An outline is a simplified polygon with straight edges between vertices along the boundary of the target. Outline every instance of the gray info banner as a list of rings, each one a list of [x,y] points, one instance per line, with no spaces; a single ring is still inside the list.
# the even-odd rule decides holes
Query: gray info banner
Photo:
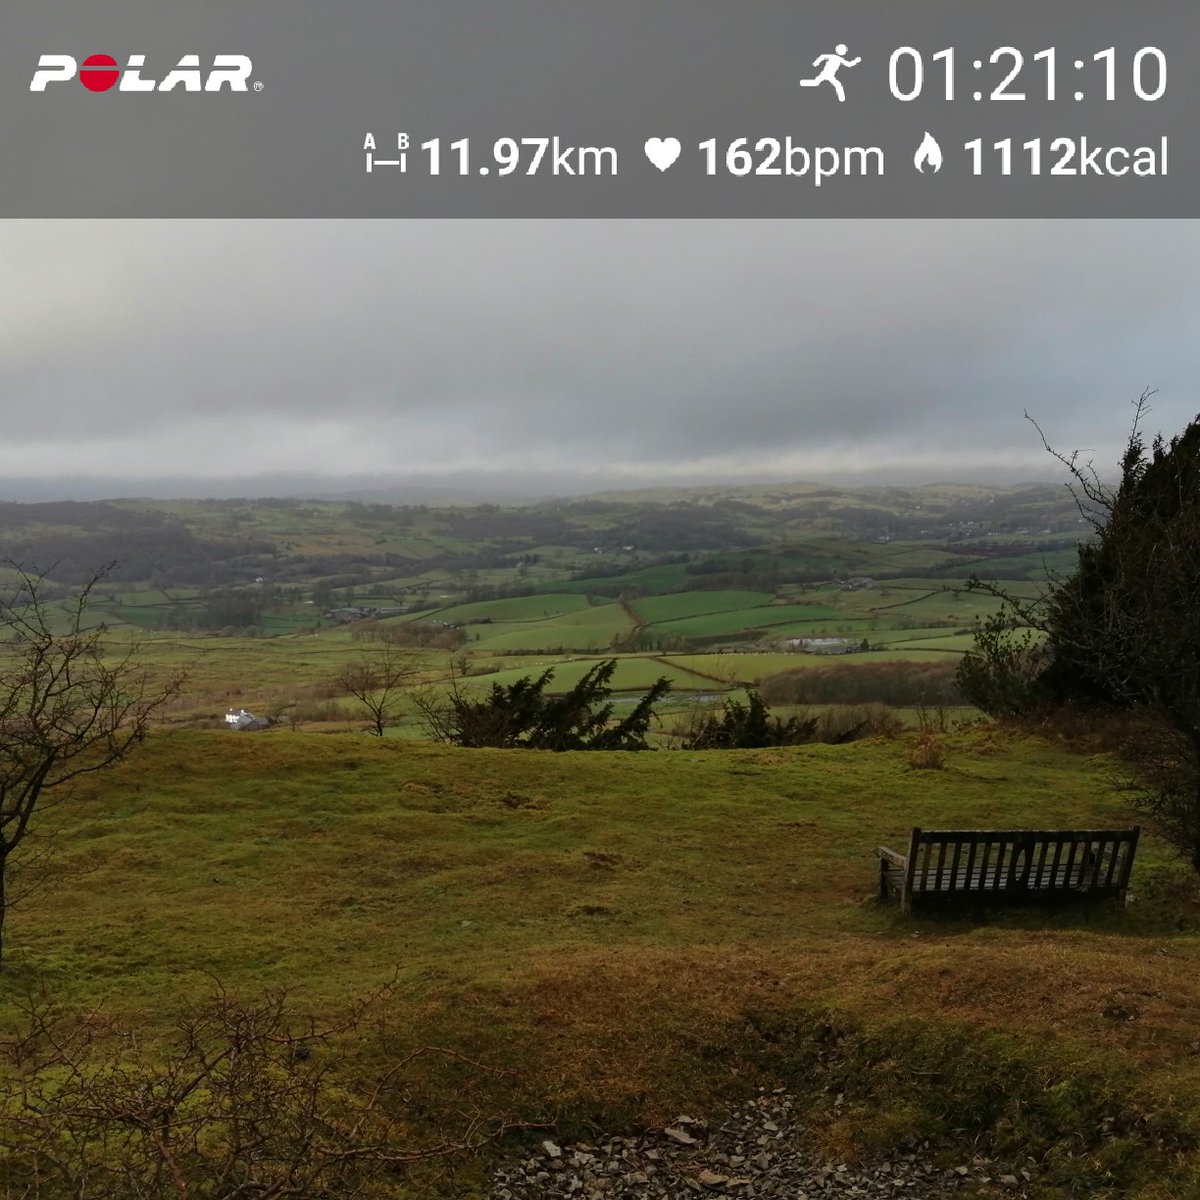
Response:
[[[0,215],[11,217],[885,217],[1193,217],[1200,208],[1200,171],[1196,150],[1200,4],[1175,0],[1025,0],[1006,3],[922,0],[800,2],[791,0],[310,0],[29,0],[3,9]]]

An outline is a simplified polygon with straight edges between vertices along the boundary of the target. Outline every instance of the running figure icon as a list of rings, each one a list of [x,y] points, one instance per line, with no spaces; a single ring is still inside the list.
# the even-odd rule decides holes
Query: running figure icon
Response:
[[[850,59],[845,58],[848,48],[846,44],[840,42],[835,48],[835,52],[820,55],[814,60],[812,65],[819,68],[818,74],[812,78],[799,80],[800,86],[807,87],[815,87],[823,83],[830,83],[837,95],[839,102],[844,102],[846,97],[843,85],[836,76],[840,68],[852,68],[861,62],[861,57]]]

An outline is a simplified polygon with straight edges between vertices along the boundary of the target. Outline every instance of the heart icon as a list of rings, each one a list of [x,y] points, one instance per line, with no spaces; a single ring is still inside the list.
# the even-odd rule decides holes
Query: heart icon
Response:
[[[664,138],[653,137],[645,141],[644,150],[647,157],[654,166],[661,171],[665,171],[674,164],[681,152],[681,142],[676,138],[672,137]]]

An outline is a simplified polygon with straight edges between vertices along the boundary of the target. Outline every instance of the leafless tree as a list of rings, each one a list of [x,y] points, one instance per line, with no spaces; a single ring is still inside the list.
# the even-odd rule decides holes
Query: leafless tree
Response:
[[[441,744],[455,744],[459,730],[457,716],[466,700],[464,685],[469,668],[469,659],[464,655],[451,655],[447,660],[446,674],[444,684],[430,683],[413,691],[412,702],[430,739]]]
[[[74,781],[117,764],[144,738],[154,715],[180,688],[182,672],[156,678],[140,666],[136,642],[111,653],[104,624],[90,624],[92,592],[113,565],[99,570],[73,599],[55,602],[47,597],[54,589],[45,576],[9,562],[14,581],[0,598],[0,631],[7,630],[8,639],[0,644],[0,956],[3,950],[4,920],[13,899],[5,889],[15,857],[29,834],[35,813],[69,796]]]
[[[363,705],[370,718],[370,731],[383,738],[385,729],[392,723],[404,690],[412,681],[416,673],[411,658],[393,644],[386,641],[374,649],[364,649],[358,659],[345,663],[334,680],[341,689]]]

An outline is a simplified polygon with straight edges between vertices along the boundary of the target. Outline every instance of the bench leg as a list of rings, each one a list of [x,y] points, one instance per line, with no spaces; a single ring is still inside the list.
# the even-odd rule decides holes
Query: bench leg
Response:
[[[917,856],[920,845],[921,828],[917,827],[912,830],[910,840],[909,851],[906,862],[906,868],[901,895],[901,912],[905,914],[911,912],[912,906],[913,885],[917,862]]]

